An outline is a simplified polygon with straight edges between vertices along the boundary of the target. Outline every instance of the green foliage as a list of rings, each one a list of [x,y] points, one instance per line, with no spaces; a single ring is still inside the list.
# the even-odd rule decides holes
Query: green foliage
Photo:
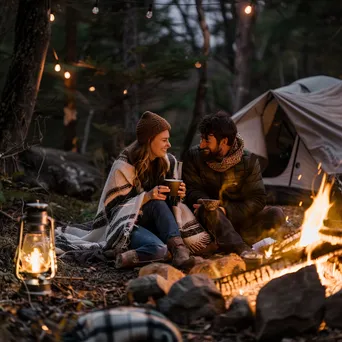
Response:
[[[152,20],[146,20],[146,1],[133,1],[131,5],[136,7],[136,24],[138,44],[127,52],[136,56],[138,63],[136,68],[125,68],[123,60],[123,43],[127,11],[123,1],[100,0],[100,14],[95,16],[91,12],[93,4],[88,1],[66,1],[57,0],[52,3],[55,20],[52,24],[51,42],[36,106],[37,115],[31,130],[40,130],[45,135],[43,144],[54,147],[61,147],[63,138],[63,109],[66,97],[63,74],[63,70],[73,70],[76,78],[76,103],[78,115],[78,137],[82,140],[90,109],[94,110],[88,146],[90,151],[106,147],[108,140],[122,132],[125,120],[125,102],[130,99],[133,84],[138,86],[139,111],[150,109],[165,115],[170,112],[182,112],[182,127],[175,127],[172,136],[174,146],[181,144],[193,111],[198,78],[194,67],[195,61],[202,61],[200,49],[202,38],[196,15],[195,2],[174,0],[164,1],[164,6],[155,6]],[[340,1],[307,0],[265,1],[265,6],[258,7],[256,24],[253,35],[256,52],[251,67],[251,99],[270,88],[276,88],[302,77],[320,74],[340,77],[341,29],[342,7]],[[220,108],[231,111],[234,99],[234,46],[237,21],[234,0],[224,0],[223,14],[219,5],[204,7],[211,35],[211,53],[208,63],[209,69],[208,78],[207,105],[208,111]],[[4,82],[13,46],[15,12],[8,20],[8,29],[0,41],[0,88]],[[74,21],[77,26],[76,53],[77,57],[74,64],[66,64],[67,49],[66,44],[67,31],[66,18],[66,4],[76,10]],[[192,5],[181,7],[187,19],[188,31],[175,3]],[[63,69],[59,74],[53,70],[56,62],[53,50],[57,53],[59,62]],[[97,89],[94,93],[88,92],[91,85]],[[122,93],[126,88],[128,95]]]

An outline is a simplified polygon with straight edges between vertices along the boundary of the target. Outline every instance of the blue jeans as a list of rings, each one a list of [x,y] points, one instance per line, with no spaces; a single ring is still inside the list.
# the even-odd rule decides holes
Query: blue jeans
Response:
[[[167,254],[167,248],[166,244],[169,239],[180,235],[179,229],[172,212],[165,201],[157,200],[151,200],[142,207],[142,214],[139,218],[136,226],[131,233],[131,241],[128,249],[135,249],[138,255],[140,261],[148,261],[160,259],[164,259]]]

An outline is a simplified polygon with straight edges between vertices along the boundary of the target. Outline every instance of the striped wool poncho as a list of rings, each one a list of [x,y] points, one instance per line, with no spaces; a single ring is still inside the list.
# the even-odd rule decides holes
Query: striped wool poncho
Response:
[[[110,250],[113,256],[129,249],[130,235],[137,221],[143,201],[145,193],[144,189],[134,187],[135,168],[129,161],[127,152],[123,151],[113,164],[107,179],[100,199],[96,216],[94,220],[87,224],[75,224],[71,226],[58,227],[56,230],[56,250],[58,255],[68,251],[80,251],[95,249],[100,249],[104,251]],[[206,247],[211,241],[210,236],[199,223],[189,208],[184,203],[178,203],[178,205],[173,207],[173,212],[184,242],[193,253],[198,252]],[[167,154],[165,158],[169,166],[168,177],[177,178],[176,158],[172,154]]]

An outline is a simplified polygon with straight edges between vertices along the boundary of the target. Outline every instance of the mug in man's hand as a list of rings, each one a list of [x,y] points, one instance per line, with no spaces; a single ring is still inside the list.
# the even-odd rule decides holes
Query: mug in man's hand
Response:
[[[220,202],[219,200],[209,199],[200,199],[199,198],[198,203],[203,205],[205,209],[209,211],[213,211],[219,208],[220,204]]]

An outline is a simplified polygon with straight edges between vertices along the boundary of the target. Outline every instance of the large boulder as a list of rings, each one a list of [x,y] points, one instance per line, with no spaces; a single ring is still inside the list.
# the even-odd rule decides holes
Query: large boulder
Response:
[[[93,194],[101,189],[103,184],[103,178],[100,171],[92,165],[86,157],[77,153],[64,151],[50,148],[34,147],[21,153],[19,157],[20,168],[24,175],[17,178],[33,187],[40,187],[48,191],[52,191],[61,194],[86,200],[90,199]]]
[[[307,332],[317,332],[323,318],[325,302],[325,290],[320,281],[315,264],[301,269],[294,273],[290,273],[278,278],[272,280],[261,289],[258,294],[256,304],[256,331],[258,340],[275,342],[280,340],[284,337],[292,337]]]
[[[342,329],[342,290],[338,291],[338,292],[331,296],[326,299],[326,308],[324,318],[325,322],[329,328],[334,329]]]

